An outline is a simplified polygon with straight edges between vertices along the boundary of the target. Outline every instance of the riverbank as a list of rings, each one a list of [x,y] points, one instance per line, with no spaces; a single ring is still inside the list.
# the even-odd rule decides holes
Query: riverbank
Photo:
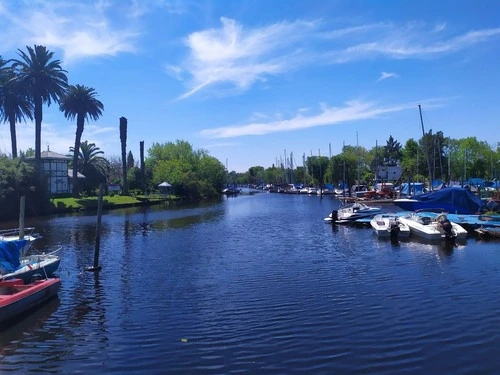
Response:
[[[159,195],[137,196],[121,196],[116,195],[112,196],[103,196],[103,209],[113,209],[137,206],[146,206],[162,204],[172,204],[180,201],[181,200],[178,196],[172,195]],[[75,212],[82,211],[97,211],[97,205],[98,197],[83,197],[81,198],[52,198],[50,201],[51,208],[49,214],[54,214]]]

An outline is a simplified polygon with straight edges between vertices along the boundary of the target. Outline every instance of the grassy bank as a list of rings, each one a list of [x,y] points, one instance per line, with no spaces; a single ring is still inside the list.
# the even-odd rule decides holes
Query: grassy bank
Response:
[[[166,196],[159,195],[139,196],[131,197],[133,196],[120,196],[116,195],[112,196],[103,196],[103,209],[110,209],[134,206],[150,205],[174,202],[178,200],[178,197],[170,195]],[[53,205],[53,209],[56,213],[88,210],[96,210],[98,197],[83,197],[81,198],[55,198],[51,199],[51,204]]]

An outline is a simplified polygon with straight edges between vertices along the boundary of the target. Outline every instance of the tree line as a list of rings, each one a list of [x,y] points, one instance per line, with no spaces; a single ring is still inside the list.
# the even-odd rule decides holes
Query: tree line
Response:
[[[422,182],[432,180],[439,180],[443,182],[461,182],[466,181],[470,178],[480,178],[486,180],[498,179],[500,175],[500,141],[493,146],[474,137],[455,139],[446,136],[440,131],[434,133],[431,129],[419,139],[408,138],[404,146],[390,135],[384,146],[376,146],[369,150],[361,146],[344,145],[340,153],[331,157],[323,156],[303,156],[302,160],[281,159],[268,168],[260,166],[254,166],[244,173],[230,172],[230,179],[239,184],[260,184],[261,182],[278,184],[291,183],[300,183],[306,185],[319,185],[327,183],[337,184],[344,183],[354,184],[355,183],[371,185],[377,181],[377,168],[383,167],[400,166],[403,173],[402,177],[405,181],[409,179]]]

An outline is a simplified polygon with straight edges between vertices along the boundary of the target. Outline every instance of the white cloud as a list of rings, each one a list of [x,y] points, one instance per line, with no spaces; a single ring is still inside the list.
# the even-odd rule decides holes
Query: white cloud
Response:
[[[0,14],[0,20],[3,30],[0,42],[6,42],[3,48],[12,48],[12,46],[39,44],[52,48],[58,48],[62,50],[64,63],[69,63],[86,57],[103,56],[113,56],[125,52],[134,52],[136,40],[139,35],[132,26],[122,27],[117,27],[113,24],[111,15],[123,13],[127,22],[117,22],[117,24],[133,24],[127,16],[138,12],[136,8],[118,9],[109,3],[102,1],[97,2],[92,5],[84,3],[69,2],[37,1],[25,7],[18,7],[13,2],[9,10],[5,4]]]
[[[233,125],[211,129],[205,129],[200,132],[200,136],[208,138],[229,138],[252,135],[262,135],[281,132],[287,132],[323,126],[329,126],[358,120],[373,119],[385,114],[411,109],[415,109],[419,103],[425,103],[426,108],[434,108],[442,105],[445,99],[429,99],[429,100],[418,102],[412,102],[387,106],[378,106],[372,102],[349,101],[342,107],[329,107],[322,103],[320,113],[313,115],[305,116],[298,111],[292,118],[268,122],[256,122],[244,125]]]
[[[245,29],[234,20],[222,17],[221,22],[223,26],[219,29],[211,29],[190,34],[185,42],[190,51],[188,59],[182,65],[191,77],[189,84],[191,88],[178,99],[184,99],[207,87],[223,83],[229,83],[236,89],[245,90],[257,81],[265,81],[268,76],[278,74],[288,70],[293,64],[295,51],[290,47],[296,47],[297,43],[305,40],[304,35],[309,34],[314,28],[314,23],[297,21],[293,22],[282,22],[263,27],[251,29]]]
[[[378,82],[379,82],[388,78],[399,78],[399,75],[395,73],[393,73],[381,72],[381,74],[377,81]]]
[[[415,22],[402,25],[391,23],[377,23],[327,30],[319,30],[327,25],[322,21],[308,22],[302,21],[284,22],[251,28],[246,28],[235,20],[222,17],[220,28],[194,32],[188,36],[185,43],[189,51],[189,57],[175,67],[176,76],[180,77],[181,71],[191,78],[185,81],[189,89],[177,99],[185,99],[202,90],[215,87],[240,91],[246,90],[257,82],[263,82],[270,77],[281,74],[312,64],[320,64],[325,65],[347,63],[353,61],[379,59],[409,59],[438,58],[445,54],[456,52],[500,36],[500,28],[485,29],[472,31],[453,36],[444,23],[431,28],[423,22]]]

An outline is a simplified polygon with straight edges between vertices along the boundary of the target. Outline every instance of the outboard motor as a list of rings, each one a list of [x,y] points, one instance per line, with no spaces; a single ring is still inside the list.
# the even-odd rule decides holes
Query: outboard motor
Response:
[[[391,220],[390,225],[390,234],[392,239],[397,238],[400,231],[399,222],[396,220]]]
[[[331,214],[332,216],[332,223],[336,223],[338,220],[338,212],[337,210],[333,210]]]
[[[452,230],[452,225],[450,221],[447,218],[442,221],[441,220],[441,225],[447,239],[448,238],[454,238],[454,236]]]

